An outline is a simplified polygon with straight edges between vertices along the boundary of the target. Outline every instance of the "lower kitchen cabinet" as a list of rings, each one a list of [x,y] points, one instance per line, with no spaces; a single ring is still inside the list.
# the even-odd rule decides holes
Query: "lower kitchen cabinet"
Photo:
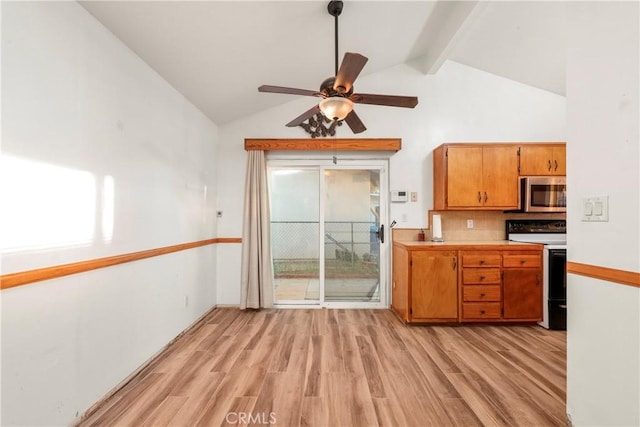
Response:
[[[444,320],[453,321],[457,320],[458,314],[457,287],[457,251],[417,251],[412,253],[410,264],[411,268],[411,297],[410,316],[413,321]]]
[[[467,322],[533,322],[542,320],[542,247],[528,246],[526,250],[495,249],[497,245],[487,245],[488,249],[483,250],[484,245],[473,245],[473,250],[465,250],[465,244],[455,245],[449,251],[441,246],[393,243],[393,267],[392,308],[406,323]],[[505,245],[501,248],[508,248],[512,245]]]
[[[527,320],[538,321],[542,320],[542,286],[541,259],[537,256],[528,254],[521,257],[516,268],[507,268],[507,258],[511,256],[518,258],[518,255],[505,255],[505,267],[503,270],[503,318],[506,320]]]
[[[500,251],[461,251],[460,257],[462,266],[461,277],[461,321],[487,321],[501,318],[502,309],[501,304],[501,263],[502,257]]]
[[[392,309],[406,322],[424,323],[429,322],[458,322],[458,302],[457,279],[458,272],[457,251],[453,250],[430,250],[410,251],[398,246],[394,246],[393,253]]]
[[[530,322],[542,320],[542,250],[530,251],[461,251],[460,256],[462,261],[461,278],[461,322],[491,321]]]

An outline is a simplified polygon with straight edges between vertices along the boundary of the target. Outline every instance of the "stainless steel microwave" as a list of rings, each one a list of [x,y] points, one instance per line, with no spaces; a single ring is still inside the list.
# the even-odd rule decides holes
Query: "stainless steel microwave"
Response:
[[[521,177],[521,211],[528,212],[566,212],[566,177],[548,176],[538,176],[534,177]]]

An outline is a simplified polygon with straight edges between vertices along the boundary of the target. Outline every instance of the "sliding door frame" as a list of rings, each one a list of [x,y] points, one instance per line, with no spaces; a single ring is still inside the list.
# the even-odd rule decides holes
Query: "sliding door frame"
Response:
[[[370,157],[366,155],[358,156],[352,156],[348,159],[327,159],[326,154],[322,156],[308,156],[308,152],[306,158],[283,158],[279,156],[267,157],[267,170],[285,168],[318,169],[320,181],[319,186],[319,227],[320,287],[319,291],[320,299],[308,304],[291,301],[274,302],[275,307],[286,308],[292,307],[301,308],[388,308],[390,303],[390,255],[391,251],[390,236],[390,230],[388,226],[389,208],[388,196],[389,192],[389,160]],[[324,174],[325,170],[350,170],[376,169],[380,171],[380,220],[380,224],[385,226],[384,243],[379,244],[379,301],[374,302],[358,301],[325,301],[325,292],[324,288],[325,280],[324,262],[325,260],[324,237],[325,206],[324,196],[326,192]]]

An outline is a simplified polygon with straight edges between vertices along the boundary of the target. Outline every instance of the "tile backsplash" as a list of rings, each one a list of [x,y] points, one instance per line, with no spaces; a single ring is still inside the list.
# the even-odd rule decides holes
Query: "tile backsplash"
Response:
[[[432,224],[432,215],[435,213],[441,215],[443,240],[448,241],[491,241],[502,240],[506,239],[505,222],[508,219],[517,219],[521,218],[530,219],[565,219],[567,215],[560,213],[546,214],[509,213],[490,211],[428,211],[428,223]],[[418,240],[419,228],[404,229],[400,228],[393,228],[393,238],[397,240]],[[431,240],[431,229],[425,229],[426,240]],[[473,220],[473,228],[467,228],[467,220]]]

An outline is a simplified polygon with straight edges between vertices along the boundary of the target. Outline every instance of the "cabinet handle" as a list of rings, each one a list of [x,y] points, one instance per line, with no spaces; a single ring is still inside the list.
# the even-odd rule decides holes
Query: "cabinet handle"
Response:
[[[485,276],[480,276],[480,280],[484,280],[485,278]]]
[[[480,312],[482,316],[483,315],[486,313],[485,310],[481,310]]]
[[[481,193],[479,190],[478,195],[478,203],[481,203],[482,199],[481,197]]]
[[[520,261],[521,265],[523,265],[527,262],[525,261],[527,260],[523,259]]]
[[[480,296],[481,298],[485,297],[485,293],[481,293]]]
[[[486,205],[488,198],[487,192],[484,192],[484,202]]]
[[[554,171],[557,171],[558,167],[558,161],[556,160],[554,160],[554,166],[555,164]]]
[[[481,265],[483,265],[485,261],[482,259],[479,261],[480,266]]]
[[[548,160],[548,171],[551,171],[552,167],[552,165],[551,160]]]
[[[457,258],[455,257],[453,257],[452,262],[452,266],[453,270],[455,270],[457,266]]]

